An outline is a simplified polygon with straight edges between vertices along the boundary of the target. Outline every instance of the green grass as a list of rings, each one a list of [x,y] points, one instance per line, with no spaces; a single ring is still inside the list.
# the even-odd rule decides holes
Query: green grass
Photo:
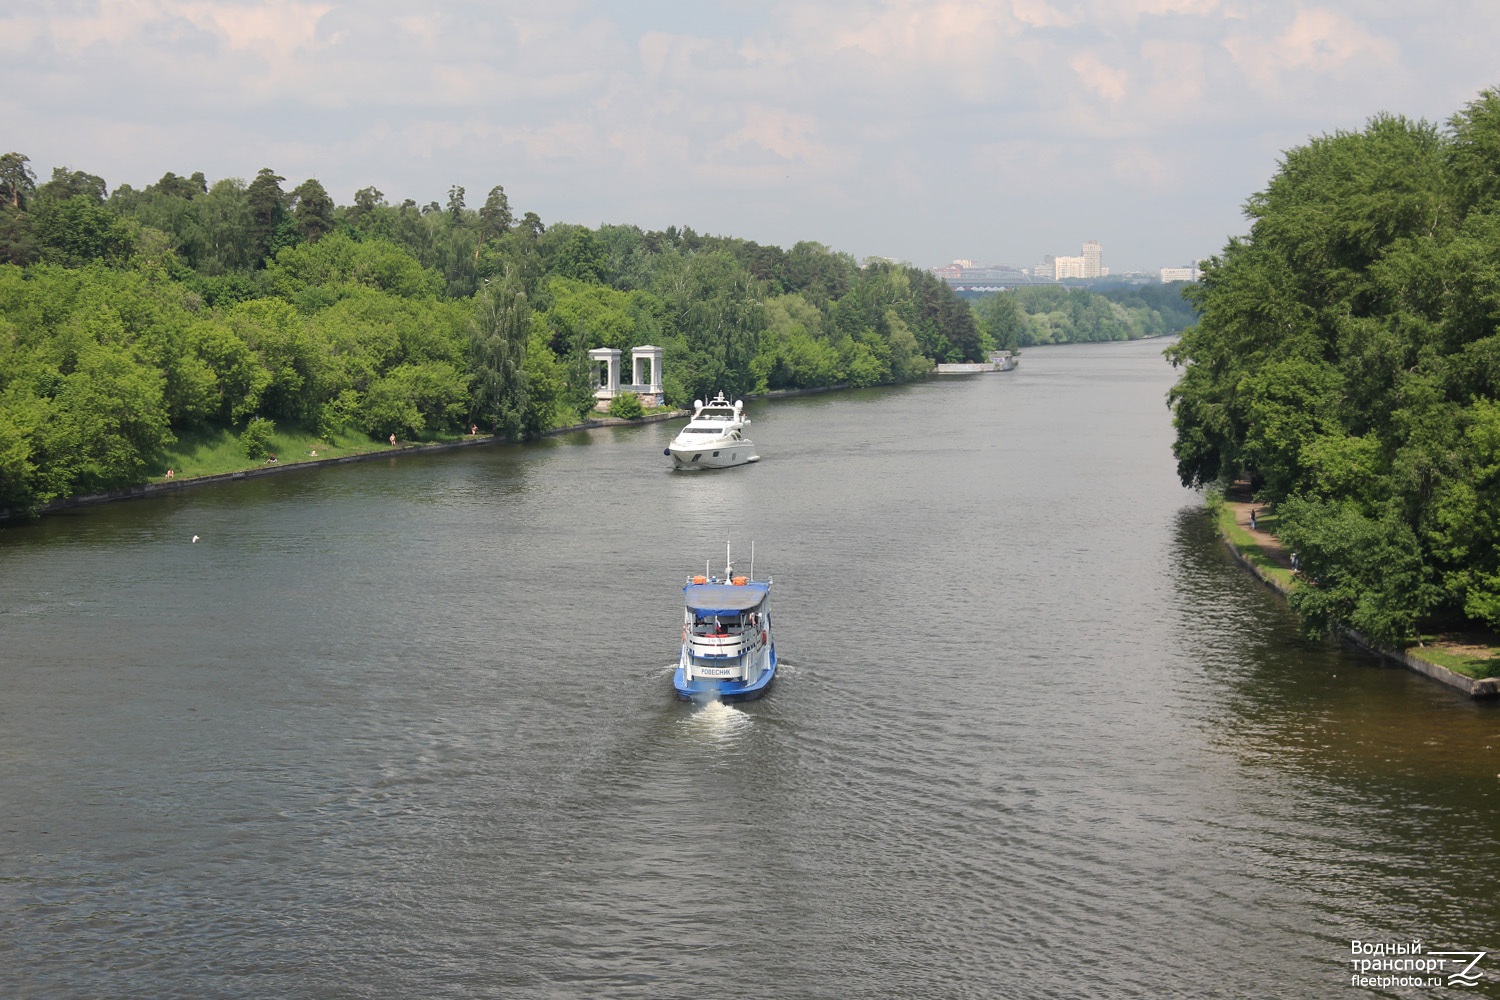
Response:
[[[1483,679],[1500,676],[1500,655],[1493,647],[1489,651],[1489,655],[1466,655],[1434,645],[1413,646],[1407,648],[1408,653],[1473,679]]]
[[[174,479],[203,477],[242,471],[267,465],[266,459],[248,459],[242,450],[237,432],[229,429],[213,428],[181,434],[176,444],[165,450],[159,463],[151,471],[151,482],[165,481],[167,469],[173,470]],[[270,438],[270,452],[276,456],[277,465],[319,461],[391,449],[389,444],[377,441],[364,434],[350,431],[335,432],[325,438],[308,429],[293,425],[277,426]],[[456,434],[436,436],[429,441],[461,439],[464,435]]]
[[[669,406],[643,408],[642,417],[656,415],[665,413],[676,412],[677,408]],[[590,411],[584,419],[599,419],[610,418],[616,415],[604,410],[596,409]]]
[[[1245,559],[1264,575],[1276,581],[1286,590],[1294,586],[1295,578],[1291,570],[1279,564],[1265,548],[1246,530],[1235,521],[1233,509],[1219,503],[1213,507],[1218,528],[1221,534],[1229,540]],[[1262,517],[1257,516],[1257,524],[1269,530],[1274,530],[1274,518],[1270,516]]]

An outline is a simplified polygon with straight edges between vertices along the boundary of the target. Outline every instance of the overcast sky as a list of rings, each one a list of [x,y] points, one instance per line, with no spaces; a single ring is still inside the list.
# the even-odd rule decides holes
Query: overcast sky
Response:
[[[517,214],[535,210],[546,223],[677,225],[786,247],[809,239],[861,258],[884,255],[927,267],[959,258],[1029,267],[1045,254],[1077,255],[1084,240],[1098,239],[1111,271],[1154,270],[1213,254],[1247,228],[1241,206],[1272,177],[1282,152],[1317,135],[1360,128],[1380,111],[1443,123],[1488,87],[1500,86],[1500,4],[1489,0],[1283,0],[795,0],[472,0],[267,0],[35,0],[0,5],[0,150],[24,153],[42,182],[61,165],[141,188],[169,172],[250,179],[270,166],[292,187],[314,176],[341,205],[372,184],[391,201],[445,202],[451,185],[463,185],[470,208],[502,183]]]

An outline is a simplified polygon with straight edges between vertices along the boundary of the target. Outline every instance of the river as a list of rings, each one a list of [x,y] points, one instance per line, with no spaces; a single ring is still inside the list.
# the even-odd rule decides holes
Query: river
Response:
[[[1423,953],[1500,949],[1500,892],[1492,856],[1500,823],[1500,716],[1487,705],[1333,643],[1302,638],[1285,604],[1227,558],[1196,495],[1176,482],[1160,342],[1029,349],[1015,372],[751,403],[759,464],[708,473],[671,473],[661,451],[679,423],[571,433],[543,441],[314,469],[73,511],[0,531],[0,993],[18,997],[517,997],[766,998],[1500,996],[1500,954],[1481,958],[1479,986],[1355,986],[1355,942],[1422,943]],[[782,675],[763,701],[699,709],[672,699],[683,578],[721,560],[731,538],[739,565],[772,577]]]

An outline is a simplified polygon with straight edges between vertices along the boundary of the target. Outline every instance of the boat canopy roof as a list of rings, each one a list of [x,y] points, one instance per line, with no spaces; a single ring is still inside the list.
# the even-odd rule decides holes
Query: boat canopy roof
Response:
[[[763,603],[769,592],[770,583],[752,581],[742,585],[721,584],[688,584],[684,588],[686,606],[697,614],[716,614],[723,615],[738,614],[753,610]]]

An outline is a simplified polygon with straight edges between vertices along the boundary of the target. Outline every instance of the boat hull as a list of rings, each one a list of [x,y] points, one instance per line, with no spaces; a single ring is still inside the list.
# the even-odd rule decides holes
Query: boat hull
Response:
[[[760,460],[751,441],[742,439],[735,441],[706,444],[696,443],[690,446],[679,447],[675,443],[666,449],[666,454],[672,458],[674,469],[687,471],[717,468],[725,468],[748,464]]]
[[[770,652],[768,667],[757,676],[748,681],[735,679],[707,678],[696,678],[686,681],[684,668],[680,665],[675,669],[673,683],[677,697],[681,700],[703,703],[714,701],[728,703],[758,699],[768,691],[776,677],[777,667],[774,645]]]

